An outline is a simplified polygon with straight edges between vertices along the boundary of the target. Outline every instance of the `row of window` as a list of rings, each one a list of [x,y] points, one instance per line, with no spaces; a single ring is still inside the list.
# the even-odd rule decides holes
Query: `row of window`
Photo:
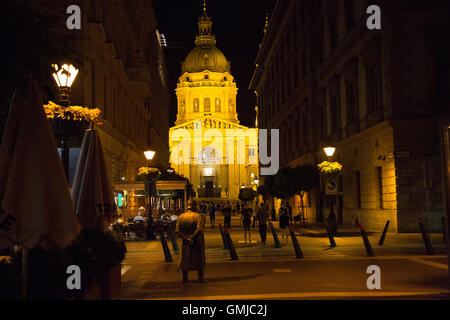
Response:
[[[270,106],[272,115],[285,103],[287,98],[290,97],[294,89],[298,87],[300,80],[304,78],[308,72],[313,69],[315,64],[319,64],[323,62],[325,57],[324,46],[328,40],[328,46],[331,50],[338,44],[338,27],[340,18],[344,20],[345,32],[348,33],[356,26],[356,19],[362,12],[356,12],[356,7],[355,0],[344,0],[343,5],[343,16],[339,15],[337,10],[338,4],[336,0],[332,0],[328,5],[327,13],[324,12],[322,0],[311,2],[302,1],[296,11],[284,33],[285,37],[280,43],[271,63],[267,67],[268,73],[266,83],[262,91],[260,105],[266,104]],[[314,41],[315,48],[311,47],[311,43],[310,38],[317,37],[317,41]],[[314,56],[308,56],[307,52],[314,53]],[[372,0],[367,0],[368,5],[372,3]],[[317,24],[316,29],[312,28],[313,24]],[[305,14],[306,10],[309,10],[310,15]],[[326,28],[329,32],[324,32]]]
[[[211,112],[211,99],[209,98],[204,98],[203,103],[203,112]],[[193,102],[193,112],[196,113],[200,112],[200,100],[197,98],[195,98]],[[221,100],[220,98],[216,98],[215,100],[214,107],[215,112],[222,112],[221,104]]]
[[[210,79],[209,75],[204,75],[204,79],[203,77],[204,80],[208,80]],[[185,80],[185,81],[190,82],[191,80],[191,79],[188,75]],[[226,77],[223,77],[223,81],[228,81],[228,77],[224,76]]]

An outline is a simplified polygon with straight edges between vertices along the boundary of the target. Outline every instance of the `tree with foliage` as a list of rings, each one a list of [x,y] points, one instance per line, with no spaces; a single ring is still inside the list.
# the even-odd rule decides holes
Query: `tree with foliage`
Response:
[[[296,194],[300,195],[302,211],[304,217],[304,209],[303,200],[305,193],[309,193],[315,187],[319,184],[320,175],[317,167],[312,164],[307,163],[302,165],[298,166],[293,169],[293,174],[295,182],[295,186]]]
[[[273,186],[274,192],[276,197],[282,199],[287,199],[295,195],[297,190],[296,185],[296,181],[294,169],[290,167],[285,167],[280,169],[274,177],[274,182]]]
[[[239,197],[238,195],[239,200],[243,201],[244,202],[252,202],[258,195],[258,193],[254,190],[250,188],[242,188],[241,190],[240,188]]]
[[[257,189],[257,193],[262,196],[264,201],[268,199],[270,195],[268,191],[266,186],[264,185],[259,185]]]

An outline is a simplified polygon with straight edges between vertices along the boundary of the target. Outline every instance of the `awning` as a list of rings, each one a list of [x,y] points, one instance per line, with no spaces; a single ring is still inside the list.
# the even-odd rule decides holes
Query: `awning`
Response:
[[[159,190],[186,190],[187,186],[187,184],[185,180],[176,180],[172,181],[156,181],[156,189]],[[138,181],[134,182],[128,182],[116,183],[114,187],[116,191],[120,191],[124,190],[131,191],[141,190],[145,190],[145,182],[141,181]]]

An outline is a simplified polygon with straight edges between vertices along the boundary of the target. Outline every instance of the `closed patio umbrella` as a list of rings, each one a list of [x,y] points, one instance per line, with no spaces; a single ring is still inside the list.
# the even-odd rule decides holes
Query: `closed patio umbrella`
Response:
[[[68,185],[57,149],[53,133],[43,109],[43,104],[36,84],[30,81],[28,97],[24,98],[17,96],[9,114],[0,151],[0,250],[15,244],[21,244],[26,249],[33,248],[43,235],[51,237],[59,247],[64,248],[70,244],[79,233],[79,225],[76,219]]]
[[[95,130],[91,129],[85,133],[72,188],[72,199],[75,206],[75,211],[82,226],[87,227],[99,227],[104,228],[101,225],[102,221],[107,221],[115,215],[116,211],[116,207],[101,144],[98,134]]]

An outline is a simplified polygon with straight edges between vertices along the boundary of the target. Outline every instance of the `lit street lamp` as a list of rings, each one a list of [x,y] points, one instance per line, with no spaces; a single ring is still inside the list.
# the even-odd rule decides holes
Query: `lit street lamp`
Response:
[[[144,154],[147,160],[151,161],[151,159],[152,161],[154,157],[156,153],[157,152],[150,150],[146,151],[145,150]]]
[[[153,185],[154,177],[151,173],[147,175],[146,183],[148,192],[149,192],[149,216],[153,215],[152,214],[152,203]],[[150,162],[155,158],[156,152],[152,150],[146,150],[148,151],[144,151],[145,158]],[[154,168],[160,173],[158,168],[154,167]],[[152,168],[151,166],[148,167]]]
[[[331,162],[331,159],[335,153],[336,149],[335,147],[331,146],[327,146],[323,148],[323,149],[325,153]],[[334,214],[334,206],[332,203],[330,206],[330,215],[332,211]],[[336,193],[335,199],[335,203],[337,203],[337,195]],[[321,186],[320,187],[322,193],[322,184],[321,182]],[[322,183],[322,176],[320,179],[320,183],[321,181]],[[331,223],[336,223],[336,221],[332,221]],[[336,184],[335,185],[336,187]],[[330,216],[329,217],[330,219]]]
[[[56,83],[59,88],[60,98],[60,103],[67,107],[70,102],[69,97],[70,93],[70,89],[74,82],[78,74],[79,70],[74,67],[73,65],[69,64],[65,64],[60,67],[56,64],[51,66],[56,70],[53,74]]]
[[[336,148],[331,146],[326,146],[328,147],[324,147],[323,149],[326,155],[330,158],[334,155]]]
[[[60,67],[56,64],[52,65],[55,70],[53,77],[59,89],[59,95],[60,93],[59,102],[63,107],[68,107],[70,103],[70,99],[69,99],[71,87],[75,80],[78,74],[79,70],[70,64],[65,64]],[[62,146],[61,151],[61,158],[66,177],[69,182],[69,162],[70,150],[67,144],[67,140],[69,137],[65,133],[62,137],[61,142]]]

